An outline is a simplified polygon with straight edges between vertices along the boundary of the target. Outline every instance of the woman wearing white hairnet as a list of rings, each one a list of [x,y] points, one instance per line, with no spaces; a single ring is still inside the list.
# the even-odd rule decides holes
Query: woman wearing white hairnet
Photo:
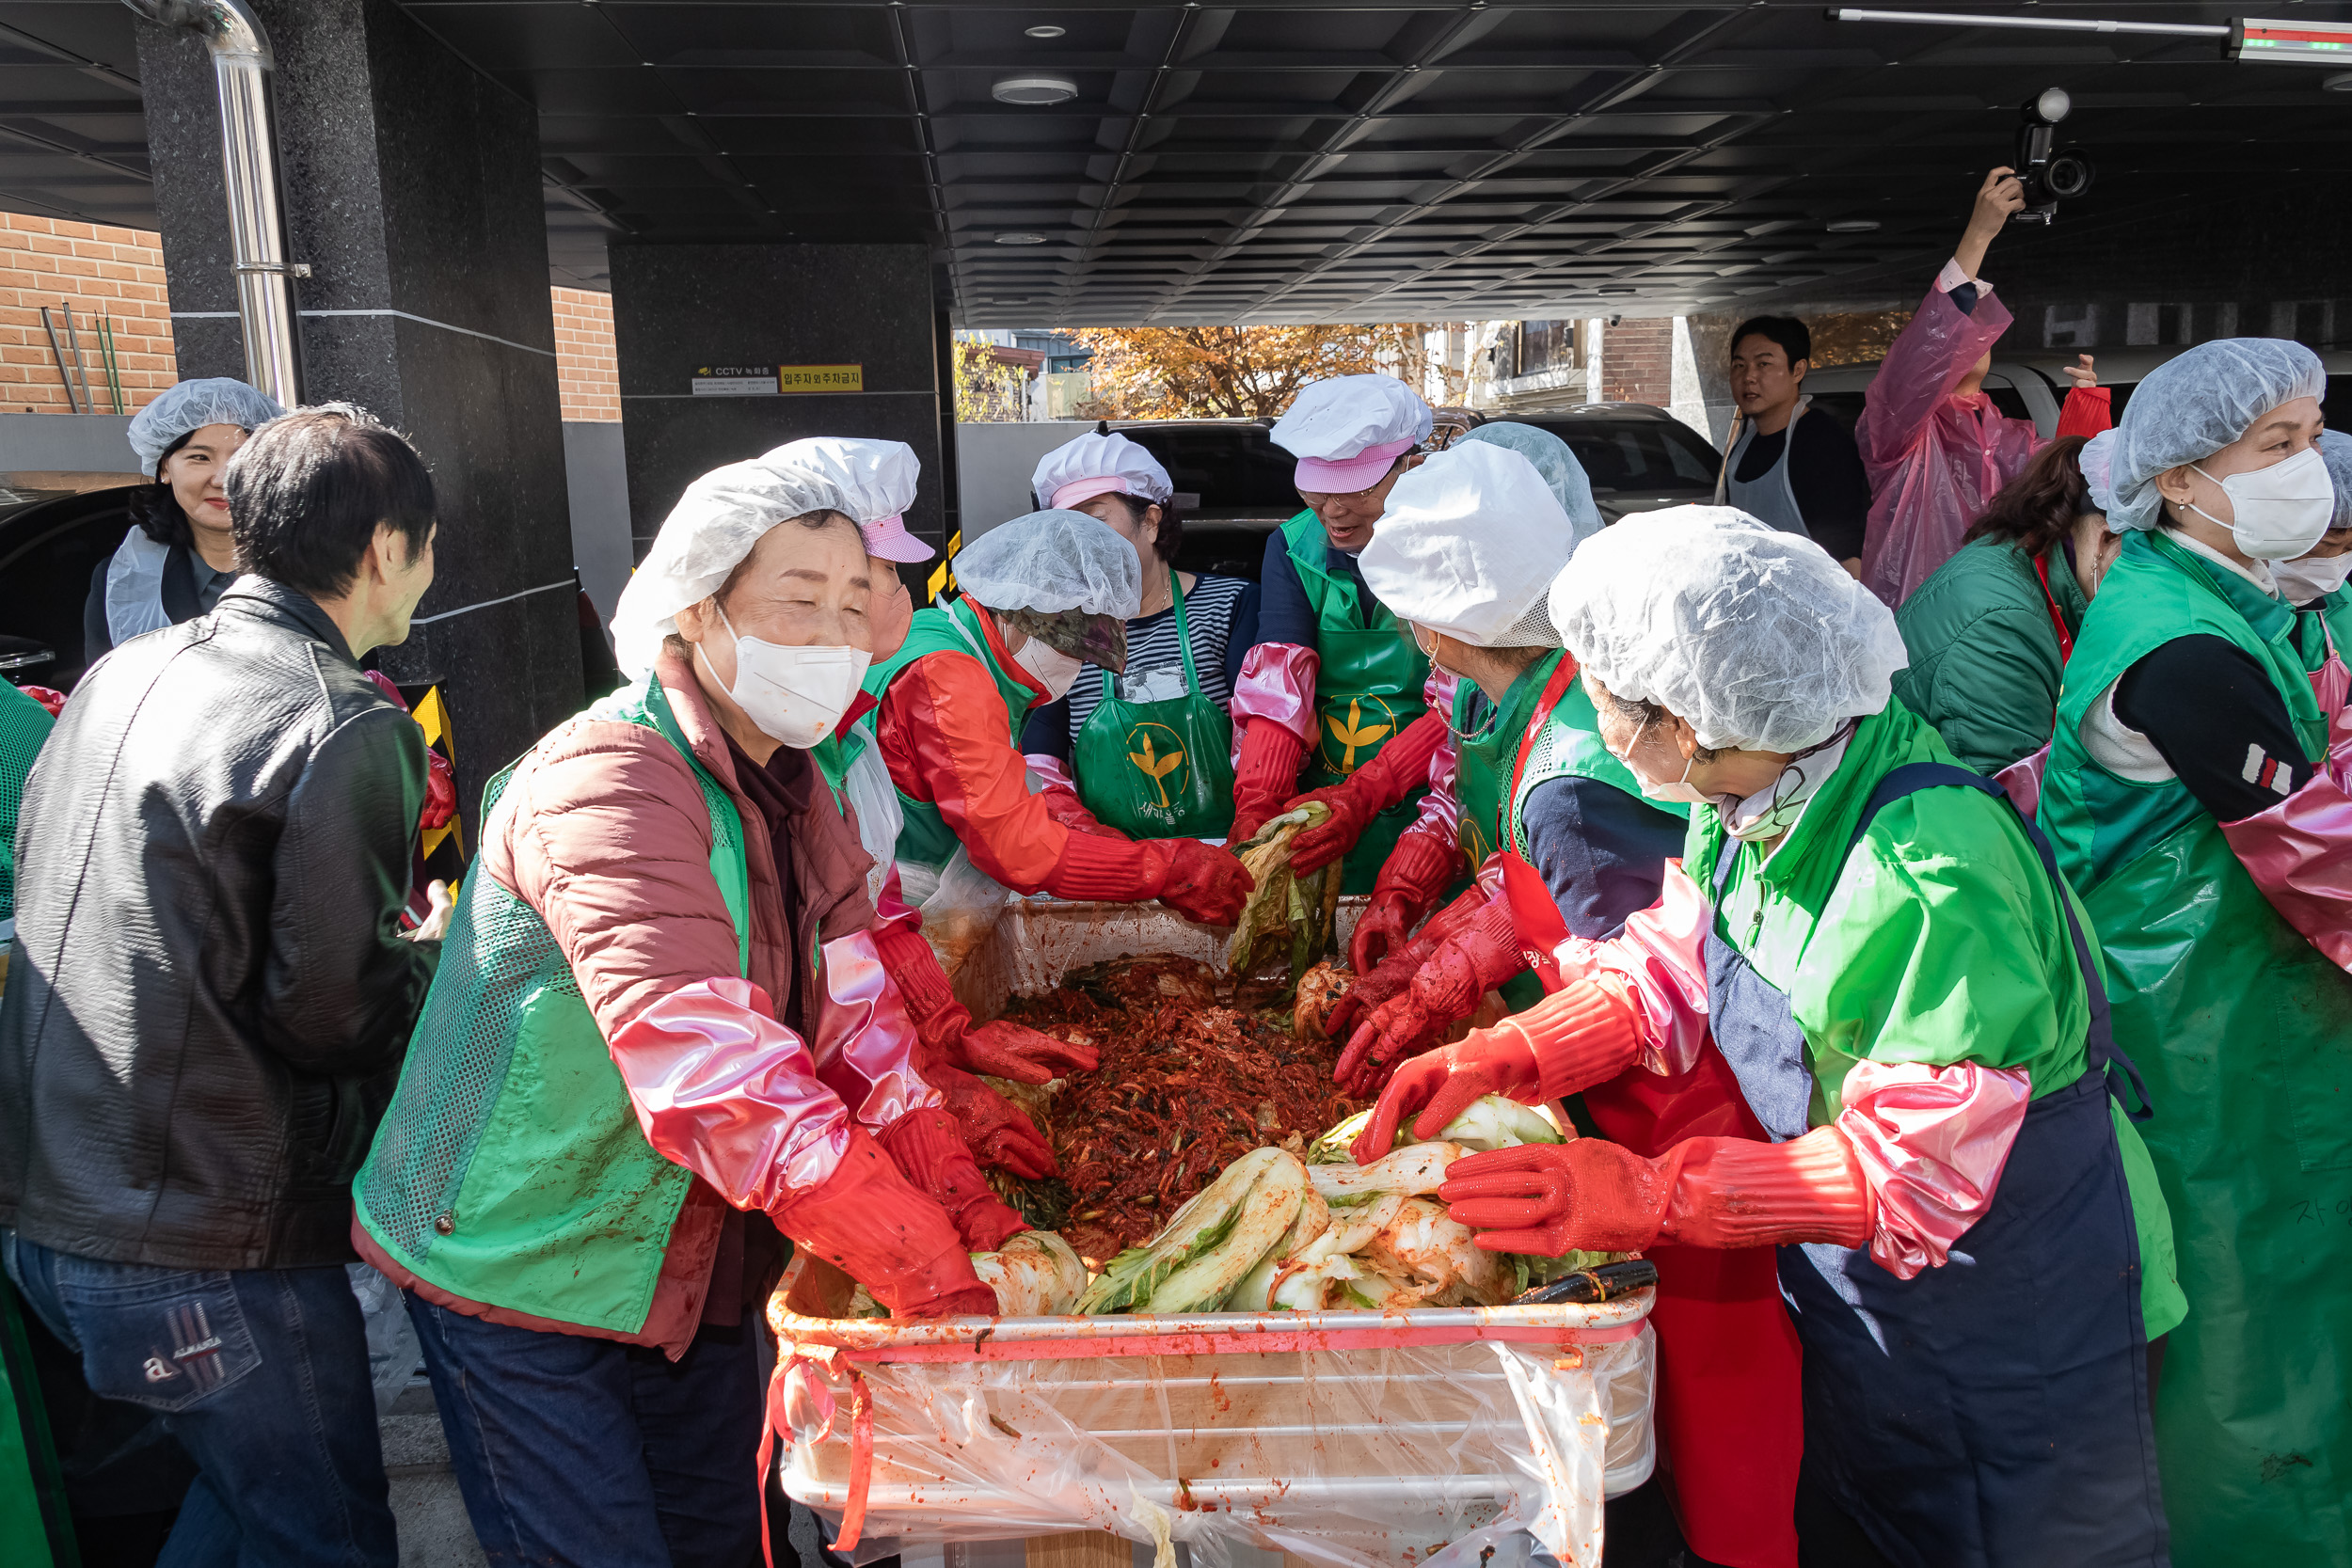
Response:
[[[2117,1041],[2143,1066],[2157,1111],[2146,1135],[2179,1228],[2190,1316],[2167,1347],[2156,1426],[2178,1557],[2185,1562],[2344,1560],[2352,1531],[2352,1119],[2343,1109],[2352,1064],[2352,742],[2339,610],[2332,646],[2326,604],[2300,610],[2280,595],[2279,567],[2321,546],[2340,506],[2319,439],[2326,378],[2316,355],[2284,340],[2228,340],[2199,345],[2151,372],[2137,388],[2113,436],[2111,527],[2128,531],[2069,660],[2039,812],[2096,926],[2108,960]]]
[[[1333,1016],[1334,1036],[1346,1043],[1336,1075],[1352,1095],[1370,1096],[1402,1060],[1430,1048],[1491,989],[1522,1011],[1564,982],[1557,964],[1528,962],[1572,939],[1607,940],[1659,899],[1669,860],[1680,854],[1690,806],[1645,800],[1639,780],[1604,744],[1593,700],[1551,623],[1546,595],[1580,541],[1601,531],[1588,495],[1563,494],[1565,470],[1539,471],[1526,451],[1574,464],[1558,437],[1524,426],[1486,425],[1428,459],[1396,484],[1361,565],[1367,584],[1409,628],[1434,665],[1456,677],[1445,794],[1480,877],[1472,886],[1357,982]],[[1661,1339],[1658,1414],[1683,1538],[1704,1560],[1750,1568],[1794,1568],[1793,1498],[1802,1435],[1796,1351],[1767,1248],[1728,1253],[1668,1247],[1652,1252],[1662,1277],[1652,1321]],[[1663,1153],[1663,1128],[1738,1130],[1761,1138],[1719,1059],[1672,1082],[1632,1066],[1585,1093],[1586,1107],[1605,1133],[1641,1155]]]
[[[836,1264],[900,1317],[993,1312],[996,1300],[969,1259],[1024,1227],[987,1189],[939,1095],[917,1069],[915,1032],[871,939],[866,854],[811,756],[852,704],[869,654],[870,560],[841,487],[814,466],[777,454],[715,470],[690,484],[619,601],[615,642],[634,682],[558,727],[488,787],[481,849],[375,1146],[354,1185],[360,1253],[406,1291],[472,1522],[493,1560],[657,1564],[747,1561],[758,1554],[760,1405],[752,1320],[781,1262],[776,1233]]]
[[[1134,545],[1142,566],[1141,610],[1126,627],[1127,669],[1121,673],[1086,665],[1063,698],[1031,711],[1022,731],[1022,748],[1033,771],[1077,800],[1091,816],[1121,832],[1148,836],[1224,837],[1234,811],[1231,702],[1236,677],[1256,640],[1260,586],[1244,578],[1179,571],[1174,564],[1184,533],[1169,475],[1149,450],[1121,435],[1088,432],[1042,457],[1031,480],[1040,506],[1078,510],[1104,522]]]
[[[1064,695],[1086,662],[1117,672],[1125,666],[1124,628],[1140,603],[1140,568],[1135,548],[1107,525],[1082,513],[1046,510],[1004,523],[963,548],[952,562],[962,595],[952,604],[918,610],[900,651],[866,673],[865,689],[878,700],[876,733],[905,817],[897,850],[900,862],[943,866],[961,843],[977,869],[1014,891],[1105,901],[1160,900],[1188,918],[1213,925],[1232,925],[1253,880],[1232,854],[1194,838],[1133,840],[1095,820],[1067,789],[1031,794],[1014,736],[1029,710]]]
[[[1770,1143],[1737,1135],[1685,1136],[1653,1159],[1599,1138],[1472,1157],[1454,1164],[1440,1196],[1494,1250],[1780,1247],[1778,1272],[1803,1346],[1804,1475],[1889,1558],[1905,1564],[2160,1564],[2168,1560],[2150,1427],[2147,1338],[2180,1315],[2163,1213],[2139,1140],[2109,1096],[2110,1045],[2096,954],[2043,843],[1983,777],[1958,767],[1933,732],[1888,694],[1903,652],[1889,611],[1815,544],[1724,508],[1680,508],[1631,517],[1582,547],[1553,591],[1551,612],[1595,703],[1601,736],[1653,797],[1693,805],[1683,868],[1613,942],[1565,942],[1552,954],[1566,983],[1529,1012],[1404,1065],[1357,1148],[1367,1156],[1408,1118],[1424,1137],[1477,1093],[1549,1100],[1638,1069],[1677,1074],[1717,1050]]]
[[[129,492],[135,526],[111,558],[95,571],[85,612],[86,663],[94,663],[120,641],[209,613],[237,575],[224,479],[227,465],[255,427],[285,412],[271,398],[243,382],[224,377],[180,382],[161,393],[129,422],[128,438],[153,484]]]

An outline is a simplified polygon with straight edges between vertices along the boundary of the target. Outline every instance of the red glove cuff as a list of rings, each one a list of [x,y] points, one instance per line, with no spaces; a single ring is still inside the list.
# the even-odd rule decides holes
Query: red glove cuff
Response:
[[[1534,1057],[1539,1077],[1538,1100],[1549,1101],[1611,1080],[1635,1063],[1640,1040],[1638,1016],[1629,998],[1628,983],[1619,976],[1605,974],[1571,983],[1529,1009],[1497,1022],[1487,1034],[1518,1036]]]
[[[1416,915],[1425,912],[1456,877],[1466,859],[1454,843],[1433,831],[1425,831],[1418,825],[1402,834],[1379,871],[1373,893],[1374,897],[1404,899]]]
[[[970,1015],[956,999],[934,950],[916,929],[895,923],[873,933],[874,945],[884,969],[897,989],[923,1043],[935,1051],[947,1052],[970,1024]]]
[[[1805,1242],[1827,1242],[1855,1249],[1867,1243],[1874,1228],[1874,1202],[1853,1146],[1835,1125],[1819,1128],[1793,1141],[1775,1145],[1723,1136],[1692,1139],[1670,1151],[1668,1159],[1680,1158],[1660,1241],[1717,1248],[1735,1248]]]
[[[826,1180],[770,1210],[780,1231],[867,1286],[877,1301],[901,1314],[928,1306],[932,1312],[994,1309],[956,1304],[976,1300],[969,1291],[989,1290],[977,1278],[961,1235],[938,1204],[910,1184],[874,1139],[853,1124],[848,1130],[848,1149]]]
[[[1027,1227],[1018,1215],[994,1196],[967,1148],[956,1119],[946,1109],[934,1107],[909,1113],[882,1130],[879,1140],[909,1181],[935,1200],[950,1215],[968,1250],[994,1250],[1007,1237]]]
[[[1251,721],[1243,737],[1236,759],[1234,789],[1236,800],[1271,803],[1288,800],[1294,792],[1306,749],[1305,743],[1288,730],[1263,718]]]

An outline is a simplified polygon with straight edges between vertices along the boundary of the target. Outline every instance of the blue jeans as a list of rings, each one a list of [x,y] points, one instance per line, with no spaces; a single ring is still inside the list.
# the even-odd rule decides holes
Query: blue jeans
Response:
[[[157,1412],[199,1468],[158,1568],[239,1568],[333,1564],[342,1568],[395,1568],[398,1556],[360,1310],[342,1265],[285,1270],[196,1271],[108,1262],[52,1251],[0,1228],[0,1263],[50,1331],[79,1354],[90,1391]]]
[[[705,1327],[675,1364],[657,1349],[496,1323],[438,1307],[411,1294],[408,1298],[456,1474],[477,1536],[492,1567],[744,1568],[760,1560],[757,1446],[763,1415],[755,1330],[748,1313],[736,1328]]]

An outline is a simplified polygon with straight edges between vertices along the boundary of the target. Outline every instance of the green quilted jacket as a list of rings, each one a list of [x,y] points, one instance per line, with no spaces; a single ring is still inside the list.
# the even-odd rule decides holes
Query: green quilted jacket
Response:
[[[1965,546],[1918,587],[1896,613],[1911,663],[1894,678],[1894,694],[1932,725],[1961,762],[1989,775],[2047,744],[2054,725],[2063,663],[2050,606],[2032,560],[2011,543],[1979,540]],[[2071,634],[2078,628],[2088,602],[2061,548],[2053,547],[2047,559],[2050,591]]]

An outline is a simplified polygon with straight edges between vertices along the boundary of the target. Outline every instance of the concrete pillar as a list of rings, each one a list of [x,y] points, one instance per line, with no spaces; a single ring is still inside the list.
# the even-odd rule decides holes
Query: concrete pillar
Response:
[[[403,686],[439,684],[449,707],[469,847],[482,784],[581,702],[580,663],[535,108],[453,55],[390,0],[249,0],[274,44],[276,105],[292,259],[313,269],[297,287],[307,400],[354,402],[407,434],[431,467],[440,502],[437,579],[406,644],[382,652],[381,667]],[[212,64],[194,37],[139,22],[140,68],[181,376],[242,375]]]
[[[943,453],[939,322],[932,302],[930,257],[922,245],[615,245],[609,254],[633,543],[639,560],[688,483],[707,470],[806,436],[889,438],[912,445],[922,463],[922,485],[905,521],[914,534],[937,547],[946,542],[946,502],[954,478]],[[708,371],[736,370],[739,387],[774,381],[777,367],[858,367],[859,390],[713,393]],[[917,603],[924,603],[936,562],[904,570]]]

